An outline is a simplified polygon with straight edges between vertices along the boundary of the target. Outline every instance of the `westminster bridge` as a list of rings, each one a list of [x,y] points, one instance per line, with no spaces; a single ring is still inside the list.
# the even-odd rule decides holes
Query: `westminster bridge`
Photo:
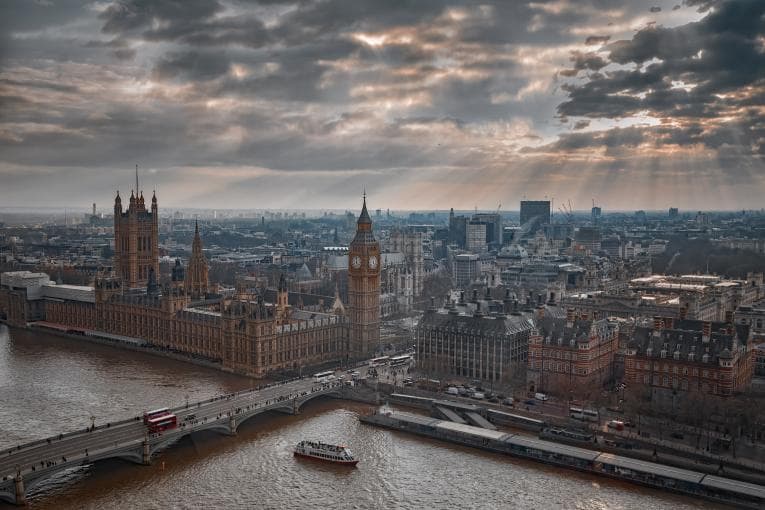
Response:
[[[364,388],[354,388],[343,382],[315,383],[309,377],[219,396],[201,402],[187,403],[169,410],[177,416],[178,427],[151,434],[141,416],[66,433],[0,451],[0,500],[21,505],[25,503],[27,492],[43,481],[59,473],[106,459],[117,458],[148,465],[155,453],[175,443],[185,436],[199,431],[215,431],[228,435],[235,435],[238,427],[248,419],[268,411],[297,414],[305,403],[317,397],[330,397],[373,402],[376,398],[375,393]]]

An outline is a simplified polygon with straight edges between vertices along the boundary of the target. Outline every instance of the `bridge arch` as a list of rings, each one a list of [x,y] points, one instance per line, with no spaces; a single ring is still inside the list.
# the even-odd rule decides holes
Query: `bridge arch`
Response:
[[[334,389],[334,390],[323,392],[317,392],[311,393],[302,397],[297,397],[297,409],[298,411],[308,402],[316,398],[323,397],[328,397],[342,399],[343,395],[340,389]]]

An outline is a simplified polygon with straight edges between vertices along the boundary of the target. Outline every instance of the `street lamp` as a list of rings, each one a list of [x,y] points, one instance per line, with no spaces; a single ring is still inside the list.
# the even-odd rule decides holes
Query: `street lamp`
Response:
[[[94,424],[96,417],[93,415],[90,416],[91,424],[91,431],[94,430]]]
[[[187,410],[189,406],[188,399],[189,401],[189,395],[187,392],[185,395],[185,406]]]

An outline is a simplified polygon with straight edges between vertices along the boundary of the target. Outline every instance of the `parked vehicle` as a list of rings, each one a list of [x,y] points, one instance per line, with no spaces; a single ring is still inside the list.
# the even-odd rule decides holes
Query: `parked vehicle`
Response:
[[[512,397],[508,397],[503,400],[503,404],[512,406],[513,404],[514,406],[514,398]]]
[[[537,392],[534,397],[536,399],[543,402],[549,400],[549,398],[545,393]]]
[[[474,392],[471,396],[471,398],[478,400],[482,400],[486,397],[485,396],[483,393],[479,392]]]
[[[674,431],[669,435],[673,438],[678,439],[684,439],[684,434],[678,431]]]
[[[446,392],[447,394],[454,395],[459,395],[459,389],[456,387],[449,387]]]

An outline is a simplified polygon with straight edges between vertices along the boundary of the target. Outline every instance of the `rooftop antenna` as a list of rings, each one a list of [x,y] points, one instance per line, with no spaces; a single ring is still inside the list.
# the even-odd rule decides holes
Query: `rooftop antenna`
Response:
[[[136,165],[135,175],[136,183],[136,196],[138,196],[139,190],[138,168],[138,167],[137,163]]]

